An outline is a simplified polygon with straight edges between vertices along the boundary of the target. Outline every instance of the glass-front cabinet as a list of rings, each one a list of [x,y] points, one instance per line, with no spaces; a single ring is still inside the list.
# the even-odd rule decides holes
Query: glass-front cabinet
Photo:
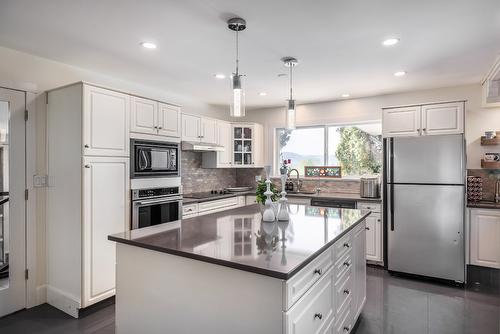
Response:
[[[254,149],[255,143],[255,129],[254,125],[246,124],[233,124],[233,161],[234,165],[239,166],[253,166],[255,163]]]

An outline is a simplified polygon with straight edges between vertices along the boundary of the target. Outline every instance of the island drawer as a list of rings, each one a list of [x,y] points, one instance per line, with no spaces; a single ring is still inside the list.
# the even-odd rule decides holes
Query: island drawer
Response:
[[[380,213],[381,211],[381,204],[377,203],[370,203],[362,202],[358,202],[357,207],[358,209],[362,211],[363,214],[369,211],[373,212],[374,213]]]
[[[285,320],[285,334],[300,334],[323,333],[331,323],[334,318],[335,309],[334,278],[332,267],[330,268],[313,288],[308,291],[289,311],[284,314]]]
[[[341,258],[351,249],[352,245],[351,234],[353,233],[347,233],[347,234],[334,244],[335,261],[337,261]]]
[[[352,299],[353,285],[353,277],[351,271],[352,270],[348,270],[340,280],[335,282],[335,290],[336,312],[336,316],[341,314],[349,304],[350,299]]]
[[[307,290],[311,288],[328,270],[334,264],[333,255],[333,247],[330,247],[291,278],[284,283],[284,291],[286,311],[288,309],[299,300],[301,296],[305,294]]]
[[[198,210],[201,215],[201,213],[205,214],[207,211],[214,212],[221,211],[229,207],[237,207],[238,205],[238,198],[236,197],[230,197],[232,198],[228,198],[204,202],[198,204]]]
[[[352,317],[353,317],[350,305],[352,301],[352,298],[349,298],[348,303],[349,304],[341,315],[337,317],[335,327],[334,333],[337,334],[347,334],[351,332],[352,328]]]
[[[348,251],[348,252],[344,254],[344,256],[335,263],[335,274],[336,282],[340,280],[346,271],[347,272],[352,266],[352,256],[350,251]]]

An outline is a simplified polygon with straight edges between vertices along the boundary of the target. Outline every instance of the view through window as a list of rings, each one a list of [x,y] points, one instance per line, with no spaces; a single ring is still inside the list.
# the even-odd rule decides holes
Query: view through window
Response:
[[[365,174],[375,174],[380,173],[382,165],[382,146],[381,123],[370,123],[345,126],[325,126],[301,127],[294,130],[277,129],[278,155],[279,165],[275,169],[277,174],[282,161],[290,159],[291,163],[290,168],[295,168],[304,176],[304,166],[342,166],[342,177],[358,177]]]

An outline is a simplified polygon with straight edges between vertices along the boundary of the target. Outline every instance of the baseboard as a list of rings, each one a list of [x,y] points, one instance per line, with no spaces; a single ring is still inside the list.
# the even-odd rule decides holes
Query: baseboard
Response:
[[[81,303],[77,298],[47,284],[46,289],[46,295],[47,303],[72,316],[77,319],[79,315],[79,310],[81,307]]]
[[[35,302],[37,304],[33,306],[35,306],[40,305],[47,302],[47,285],[45,284],[41,285],[36,287],[36,298]]]

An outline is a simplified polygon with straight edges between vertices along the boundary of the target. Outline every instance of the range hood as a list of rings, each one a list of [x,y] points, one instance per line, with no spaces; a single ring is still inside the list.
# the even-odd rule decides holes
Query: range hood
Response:
[[[181,149],[184,151],[206,152],[214,152],[223,151],[225,150],[223,146],[215,144],[199,142],[182,141],[181,145]]]

